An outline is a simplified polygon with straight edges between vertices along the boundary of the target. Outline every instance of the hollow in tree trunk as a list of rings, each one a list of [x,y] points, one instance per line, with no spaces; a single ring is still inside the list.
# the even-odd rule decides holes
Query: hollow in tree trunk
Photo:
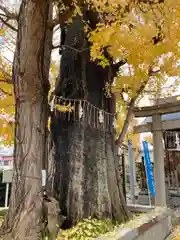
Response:
[[[47,147],[46,142],[48,111],[49,72],[52,41],[52,29],[47,28],[48,19],[51,15],[51,0],[22,0],[20,8],[18,26],[17,41],[13,67],[13,79],[16,108],[15,119],[15,144],[12,188],[9,209],[3,225],[2,230],[11,234],[10,239],[23,240],[33,240],[40,239],[41,231],[41,222],[40,220],[42,212],[42,190],[41,171],[45,166],[43,164],[46,158],[46,153]],[[6,238],[7,234],[1,237]]]
[[[123,194],[122,187],[119,183],[116,169],[115,158],[115,146],[114,131],[112,126],[113,122],[115,107],[114,97],[106,97],[106,83],[112,81],[111,66],[103,68],[90,60],[89,44],[84,33],[84,27],[81,19],[77,17],[70,26],[68,26],[65,42],[65,46],[62,55],[60,67],[61,75],[56,84],[55,95],[70,99],[64,102],[74,104],[76,110],[71,113],[65,113],[55,110],[52,117],[52,135],[54,147],[54,159],[55,169],[53,189],[56,199],[58,199],[62,213],[67,219],[63,227],[68,227],[82,219],[90,216],[102,219],[107,218],[122,221],[126,219],[128,215]],[[78,110],[82,102],[83,113],[82,118],[78,117]],[[101,109],[104,115],[104,120],[100,123],[99,119]],[[81,101],[74,101],[73,99],[83,100]],[[62,98],[58,101],[62,102]]]

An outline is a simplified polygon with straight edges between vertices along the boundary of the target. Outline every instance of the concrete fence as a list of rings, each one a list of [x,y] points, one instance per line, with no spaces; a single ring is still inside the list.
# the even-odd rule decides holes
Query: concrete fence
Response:
[[[172,230],[172,226],[174,215],[171,211],[165,208],[157,208],[152,210],[152,209],[146,210],[146,214],[143,214],[136,219],[133,220],[126,224],[122,227],[120,226],[114,233],[110,233],[100,237],[95,240],[153,240],[151,239],[158,240],[165,240],[170,234]],[[142,208],[142,206],[138,208]],[[180,215],[179,213],[178,218]]]

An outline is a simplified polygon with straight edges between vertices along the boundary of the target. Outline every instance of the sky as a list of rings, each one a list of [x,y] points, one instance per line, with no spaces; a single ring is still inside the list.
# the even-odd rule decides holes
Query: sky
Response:
[[[11,30],[5,32],[5,38],[4,38],[0,36],[0,51],[8,61],[12,62],[13,61],[15,46],[16,33]],[[10,9],[17,10],[21,1],[19,0],[0,0],[0,2],[1,2]],[[53,40],[53,44],[56,45],[54,46],[59,45],[58,39],[59,39],[60,32],[58,29],[54,35]],[[52,60],[55,61],[59,61],[59,58],[58,49],[52,51]],[[13,43],[12,41],[13,38]]]

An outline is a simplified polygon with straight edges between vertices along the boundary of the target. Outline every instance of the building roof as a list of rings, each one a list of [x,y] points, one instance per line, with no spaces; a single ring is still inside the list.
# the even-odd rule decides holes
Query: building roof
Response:
[[[0,146],[0,156],[13,156],[13,152],[14,148],[13,146],[6,147],[4,146]]]

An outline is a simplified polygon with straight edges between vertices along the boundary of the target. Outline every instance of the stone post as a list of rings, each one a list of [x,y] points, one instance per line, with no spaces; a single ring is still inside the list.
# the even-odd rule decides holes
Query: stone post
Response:
[[[152,116],[152,126],[153,140],[153,144],[154,164],[154,175],[156,191],[155,202],[155,206],[166,206],[166,196],[165,177],[164,160],[164,156],[163,137],[161,125],[161,118],[160,114],[157,114]]]

